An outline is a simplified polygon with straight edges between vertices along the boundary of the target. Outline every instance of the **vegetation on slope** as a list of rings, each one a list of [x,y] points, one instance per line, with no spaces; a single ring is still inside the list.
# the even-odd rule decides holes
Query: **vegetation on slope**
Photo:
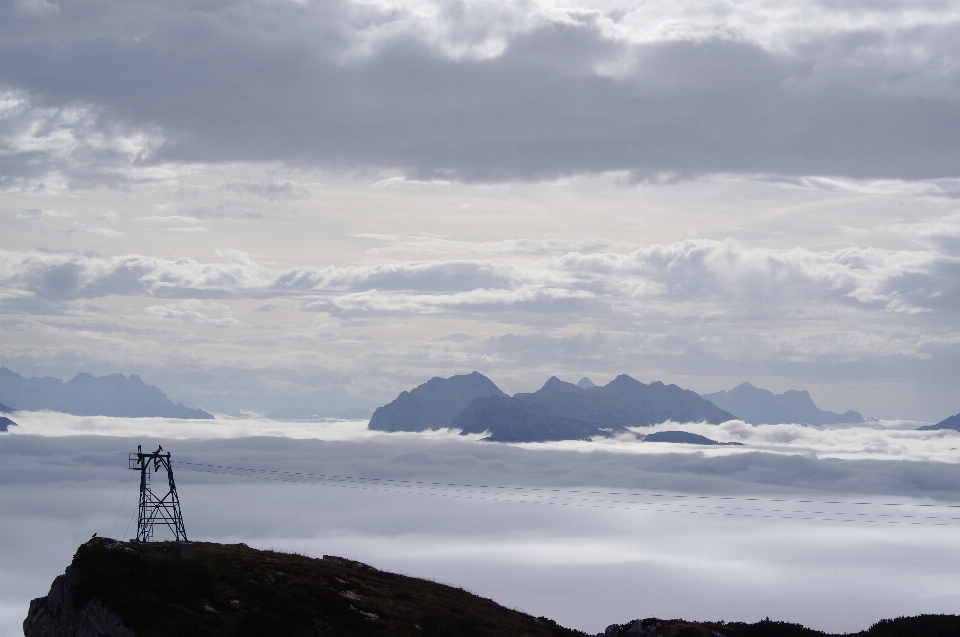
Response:
[[[408,635],[446,637],[489,636],[574,637],[586,634],[558,626],[555,622],[511,610],[457,588],[415,578],[384,572],[358,562],[326,555],[322,560],[291,554],[254,550],[244,545],[194,544],[195,560],[182,559],[172,543],[156,543],[151,551],[133,548],[130,544],[97,538],[79,547],[72,564],[77,573],[73,602],[79,608],[96,598],[140,637],[235,635],[239,636],[356,635]]]
[[[381,635],[431,637],[586,637],[585,633],[561,627],[553,621],[506,608],[458,588],[378,570],[367,565],[339,557],[310,558],[299,555],[252,549],[243,544],[194,543],[195,560],[182,559],[173,543],[155,543],[151,547],[96,537],[79,548],[71,566],[76,578],[71,600],[78,610],[96,599],[139,637],[290,636]],[[693,622],[649,618],[607,628],[604,637],[827,637],[827,634],[796,624],[766,620],[757,623]],[[960,616],[924,615],[880,621],[858,636],[862,637],[960,637]]]

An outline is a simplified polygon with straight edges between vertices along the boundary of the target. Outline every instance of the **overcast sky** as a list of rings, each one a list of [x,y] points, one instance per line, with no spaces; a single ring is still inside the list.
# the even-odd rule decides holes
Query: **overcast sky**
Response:
[[[480,370],[510,393],[537,389],[549,375],[605,382],[621,372],[709,393],[748,381],[774,391],[808,388],[821,408],[934,422],[960,410],[955,394],[960,376],[960,9],[955,2],[509,2],[342,2],[10,0],[0,4],[0,293],[3,303],[0,363],[26,375],[71,376],[79,371],[137,373],[178,400],[217,411],[295,406],[373,408],[432,376]]]

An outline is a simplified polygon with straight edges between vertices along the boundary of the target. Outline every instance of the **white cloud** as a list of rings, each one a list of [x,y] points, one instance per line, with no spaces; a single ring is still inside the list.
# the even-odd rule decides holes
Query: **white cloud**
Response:
[[[220,327],[237,327],[241,325],[240,321],[232,317],[226,316],[219,318],[211,318],[208,313],[224,313],[229,312],[229,307],[212,301],[204,302],[193,299],[189,299],[173,305],[149,306],[144,309],[144,313],[155,318],[180,321],[191,324],[200,325],[210,325]]]
[[[74,219],[75,215],[61,211],[39,208],[25,208],[21,206],[17,208],[15,216],[18,219],[30,221],[39,221],[55,219]]]
[[[61,194],[74,187],[84,187],[92,184],[164,181],[171,178],[170,170],[155,166],[143,166],[144,162],[152,157],[165,140],[156,127],[129,125],[107,115],[102,107],[79,101],[56,107],[38,106],[28,92],[8,89],[0,92],[0,164],[4,177],[4,187],[9,192],[37,192]]]
[[[242,298],[303,298],[310,308],[334,308],[342,312],[433,312],[439,307],[488,309],[515,307],[527,312],[553,313],[556,300],[579,300],[585,304],[577,312],[685,313],[685,302],[725,315],[806,311],[803,304],[820,303],[874,310],[914,313],[951,308],[958,305],[956,272],[960,265],[957,257],[935,250],[886,250],[875,248],[847,248],[832,252],[748,248],[734,241],[689,240],[670,244],[644,247],[625,254],[610,252],[575,252],[542,258],[514,258],[502,261],[476,260],[422,261],[355,267],[298,267],[280,271],[259,265],[242,253],[232,253],[231,262],[202,264],[186,257],[175,261],[133,255],[113,257],[60,253],[3,251],[0,283],[39,294],[54,294],[45,286],[55,272],[70,272],[70,287],[56,291],[57,298],[92,298],[113,294],[184,297],[198,294]],[[955,215],[900,229],[915,236],[953,238]],[[571,243],[520,241],[493,244],[494,253],[506,247],[523,252],[555,252]],[[165,228],[174,231],[207,231],[204,226]]]
[[[192,539],[275,547],[314,556],[335,554],[365,561],[379,568],[442,581],[595,634],[611,623],[649,616],[753,622],[765,617],[798,622],[829,632],[858,631],[887,616],[953,612],[957,591],[955,572],[960,564],[954,526],[842,522],[754,517],[748,509],[847,510],[822,504],[823,500],[899,503],[899,507],[862,506],[851,513],[939,516],[915,505],[955,503],[960,487],[957,463],[886,460],[857,461],[757,453],[710,457],[695,452],[624,454],[478,443],[456,437],[381,435],[363,440],[290,440],[278,436],[235,439],[172,439],[150,433],[128,437],[80,436],[50,438],[4,434],[1,531],[6,575],[0,582],[4,630],[18,631],[30,598],[43,595],[82,542],[92,534],[121,536],[135,510],[136,485],[123,497],[133,475],[123,462],[131,449],[163,443],[175,461],[430,482],[551,488],[564,498],[577,488],[708,496],[700,509],[723,514],[713,496],[730,497],[740,512],[732,516],[690,513],[689,500],[672,497],[643,511],[587,506],[555,506],[482,499],[415,495],[416,490],[354,489],[247,479],[175,469],[188,534]],[[786,503],[747,501],[744,497],[787,499]]]

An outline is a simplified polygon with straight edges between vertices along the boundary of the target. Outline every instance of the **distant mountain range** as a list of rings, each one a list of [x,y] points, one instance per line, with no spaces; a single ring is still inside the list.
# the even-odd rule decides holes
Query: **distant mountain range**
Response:
[[[960,414],[956,414],[945,419],[937,424],[919,427],[918,430],[935,430],[950,429],[960,431]]]
[[[452,427],[454,421],[461,412],[476,399],[493,396],[507,398],[506,394],[495,385],[490,379],[478,372],[465,375],[456,375],[446,379],[435,377],[423,384],[409,391],[401,392],[398,397],[388,404],[377,409],[369,421],[369,428],[384,431],[419,431]]]
[[[528,442],[590,438],[597,435],[609,435],[623,431],[628,427],[648,426],[668,421],[722,423],[735,417],[691,391],[657,382],[647,385],[623,374],[600,388],[585,378],[576,385],[551,377],[539,391],[508,396],[489,379],[478,372],[447,378],[435,378],[408,392],[403,392],[392,402],[376,410],[369,424],[371,429],[386,431],[418,431],[443,428],[461,429],[461,433],[488,433],[487,441]]]
[[[49,410],[84,416],[145,417],[164,417],[188,419],[213,419],[212,415],[200,409],[189,409],[181,403],[174,404],[158,387],[144,383],[137,375],[126,376],[119,374],[97,377],[87,373],[79,373],[67,382],[52,377],[38,378],[25,378],[5,367],[0,367],[0,402],[14,410]]]
[[[780,394],[774,394],[767,390],[755,387],[747,381],[731,390],[702,395],[702,397],[723,409],[737,415],[740,420],[750,424],[772,424],[793,423],[809,425],[816,425],[864,422],[864,417],[857,412],[851,410],[841,414],[820,410],[815,404],[806,390],[790,390]]]

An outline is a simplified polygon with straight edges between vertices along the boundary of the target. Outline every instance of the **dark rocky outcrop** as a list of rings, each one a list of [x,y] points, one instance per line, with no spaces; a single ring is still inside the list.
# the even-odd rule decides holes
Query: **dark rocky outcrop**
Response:
[[[817,425],[865,422],[863,416],[857,412],[851,410],[842,414],[821,410],[816,405],[806,390],[789,390],[781,394],[774,394],[767,390],[755,387],[747,381],[731,390],[701,395],[705,399],[735,415],[741,420],[750,424],[774,424],[793,423],[809,425]]]
[[[0,432],[6,432],[9,426],[17,426],[17,423],[5,416],[0,416]]]
[[[91,599],[79,609],[74,604],[77,574],[73,567],[67,567],[66,572],[55,579],[47,596],[32,600],[30,604],[27,618],[23,622],[24,637],[136,637],[134,632],[126,628],[118,615],[106,609],[98,599]]]
[[[79,373],[72,379],[66,382],[56,378],[25,378],[5,367],[0,367],[0,402],[18,410],[49,410],[84,416],[141,417],[162,417],[192,419],[213,419],[212,415],[200,409],[189,409],[181,403],[174,404],[158,387],[144,383],[137,375],[132,374],[128,377],[119,374],[97,377],[87,373]]]
[[[937,424],[919,427],[918,430],[937,430],[950,429],[960,431],[960,414],[956,414],[945,419]]]
[[[507,396],[490,379],[475,371],[465,375],[456,375],[447,379],[435,377],[412,390],[402,392],[394,401],[377,409],[370,419],[369,428],[384,431],[421,431],[451,427],[460,412],[477,398],[493,396],[503,397]]]

